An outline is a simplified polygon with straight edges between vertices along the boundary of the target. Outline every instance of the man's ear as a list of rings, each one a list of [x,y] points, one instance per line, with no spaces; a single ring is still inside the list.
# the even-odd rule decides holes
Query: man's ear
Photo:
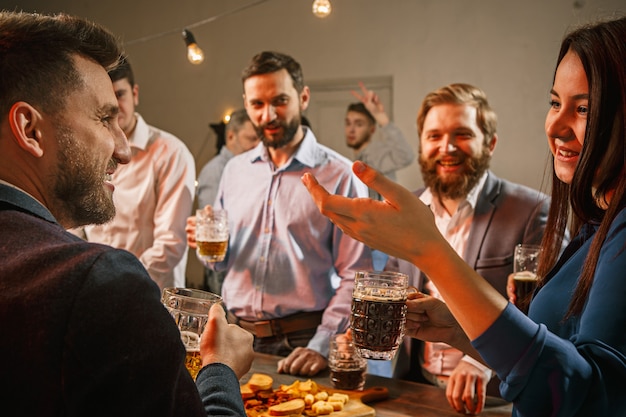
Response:
[[[227,130],[225,138],[226,139],[226,143],[228,143],[234,140],[236,135],[235,134],[234,130],[230,129],[231,130]]]
[[[17,102],[10,108],[8,121],[15,140],[19,147],[36,157],[40,157],[44,154],[44,149],[42,141],[42,117],[38,110],[26,102]]]
[[[308,86],[304,86],[303,90],[302,91],[299,96],[300,100],[300,108],[301,112],[305,111],[308,107],[310,99],[310,91]]]
[[[498,139],[498,138],[497,134],[494,134],[491,140],[488,145],[489,151],[490,151],[490,155],[493,155]]]
[[[133,101],[135,106],[138,106],[139,104],[139,85],[137,84],[135,84],[132,88]]]

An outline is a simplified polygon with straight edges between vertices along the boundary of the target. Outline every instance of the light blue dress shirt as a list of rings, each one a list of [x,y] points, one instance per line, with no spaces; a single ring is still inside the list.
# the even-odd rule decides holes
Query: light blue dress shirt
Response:
[[[330,335],[347,330],[355,270],[372,269],[371,252],[366,246],[346,235],[319,212],[301,179],[304,172],[311,172],[330,193],[353,197],[367,197],[367,187],[351,172],[351,162],[336,152],[318,143],[312,131],[303,127],[305,135],[297,151],[283,167],[275,168],[263,144],[230,160],[224,169],[215,206],[228,210],[230,233],[231,233],[226,261],[213,265],[216,270],[228,269],[221,292],[228,309],[241,319],[252,321],[277,318],[305,311],[324,311],[322,322],[308,347],[326,356]]]

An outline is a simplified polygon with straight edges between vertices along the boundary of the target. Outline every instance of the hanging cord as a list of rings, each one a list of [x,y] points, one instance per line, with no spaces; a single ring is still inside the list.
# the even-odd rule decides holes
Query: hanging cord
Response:
[[[258,0],[244,5],[240,7],[205,19],[185,26],[185,28],[191,29],[209,23],[218,19],[238,12],[251,7],[255,6],[269,0]],[[148,41],[165,36],[173,34],[180,34],[182,30],[180,29],[173,29],[168,31],[146,36],[129,41],[124,43],[127,46]]]

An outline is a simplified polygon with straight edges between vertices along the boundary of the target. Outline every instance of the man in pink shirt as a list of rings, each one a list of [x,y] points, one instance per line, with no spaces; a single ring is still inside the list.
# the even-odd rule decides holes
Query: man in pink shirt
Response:
[[[108,74],[111,78],[120,109],[119,124],[128,138],[132,153],[131,161],[117,170],[110,181],[116,186],[115,202],[117,210],[114,219],[107,224],[85,227],[85,234],[88,241],[100,243],[127,250],[137,256],[161,289],[174,286],[185,287],[185,274],[187,259],[187,247],[185,229],[186,219],[192,211],[196,175],[194,158],[184,143],[174,135],[147,124],[135,108],[139,102],[139,87],[135,82],[132,68],[125,58],[120,66]]]

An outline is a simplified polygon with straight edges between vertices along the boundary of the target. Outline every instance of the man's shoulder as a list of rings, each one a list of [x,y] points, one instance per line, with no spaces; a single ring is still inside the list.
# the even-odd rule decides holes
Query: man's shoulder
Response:
[[[494,176],[501,184],[501,193],[506,196],[511,198],[526,199],[536,200],[538,199],[542,200],[549,199],[549,196],[539,190],[533,188],[529,186],[504,179],[499,178]]]
[[[344,169],[351,170],[352,160],[327,146],[319,143],[315,144],[316,155],[318,158],[320,163],[327,163],[332,164],[340,168]]]
[[[411,192],[416,196],[419,197],[427,190],[427,188],[423,186]]]
[[[254,150],[250,150],[236,155],[224,160],[221,160],[219,155],[216,155],[212,160],[207,163],[207,165],[211,163],[216,164],[220,163],[224,165],[224,170],[228,167],[233,167],[252,166],[254,161],[261,158],[254,157],[252,151]]]
[[[210,173],[219,172],[220,174],[225,166],[231,158],[224,157],[222,154],[217,154],[212,158],[202,167],[200,175],[204,174],[206,175]]]
[[[496,217],[508,217],[514,214],[518,218],[522,218],[525,216],[535,216],[546,217],[549,210],[550,197],[540,191],[525,185],[511,181],[495,177],[487,181],[477,203],[477,210],[482,211],[487,209],[487,207],[493,207],[496,213]]]
[[[306,129],[304,137],[295,156],[303,164],[314,168],[323,165],[331,164],[340,167],[345,168],[349,170],[352,162],[349,158],[341,154],[335,150],[325,145],[321,144],[313,131],[309,129]]]
[[[57,223],[44,219],[29,211],[15,210],[2,210],[0,217],[0,226],[3,230],[3,234],[7,242],[15,241],[15,245],[10,245],[6,250],[14,249],[20,245],[24,246],[22,255],[27,256],[28,251],[32,252],[33,257],[39,257],[50,256],[66,260],[68,264],[84,265],[94,263],[100,258],[105,257],[113,260],[110,264],[117,264],[121,259],[135,266],[140,266],[138,259],[129,252],[106,245],[86,241],[64,229]],[[23,238],[26,233],[28,239]]]
[[[509,198],[527,200],[527,199],[538,200],[536,199],[542,200],[549,199],[549,196],[542,192],[529,186],[499,177],[491,171],[488,171],[488,175],[480,195],[490,197]]]
[[[148,147],[155,147],[164,149],[170,152],[180,152],[191,155],[191,153],[184,141],[172,133],[152,125],[148,125],[150,136],[148,143]]]
[[[76,273],[79,280],[81,275],[90,279],[104,279],[108,281],[117,281],[112,285],[121,286],[130,286],[134,279],[148,282],[152,281],[145,268],[136,256],[123,249],[114,248],[108,245],[85,241],[67,232],[64,236],[58,238],[59,246],[66,246],[63,250],[66,254],[65,258],[69,268]]]

